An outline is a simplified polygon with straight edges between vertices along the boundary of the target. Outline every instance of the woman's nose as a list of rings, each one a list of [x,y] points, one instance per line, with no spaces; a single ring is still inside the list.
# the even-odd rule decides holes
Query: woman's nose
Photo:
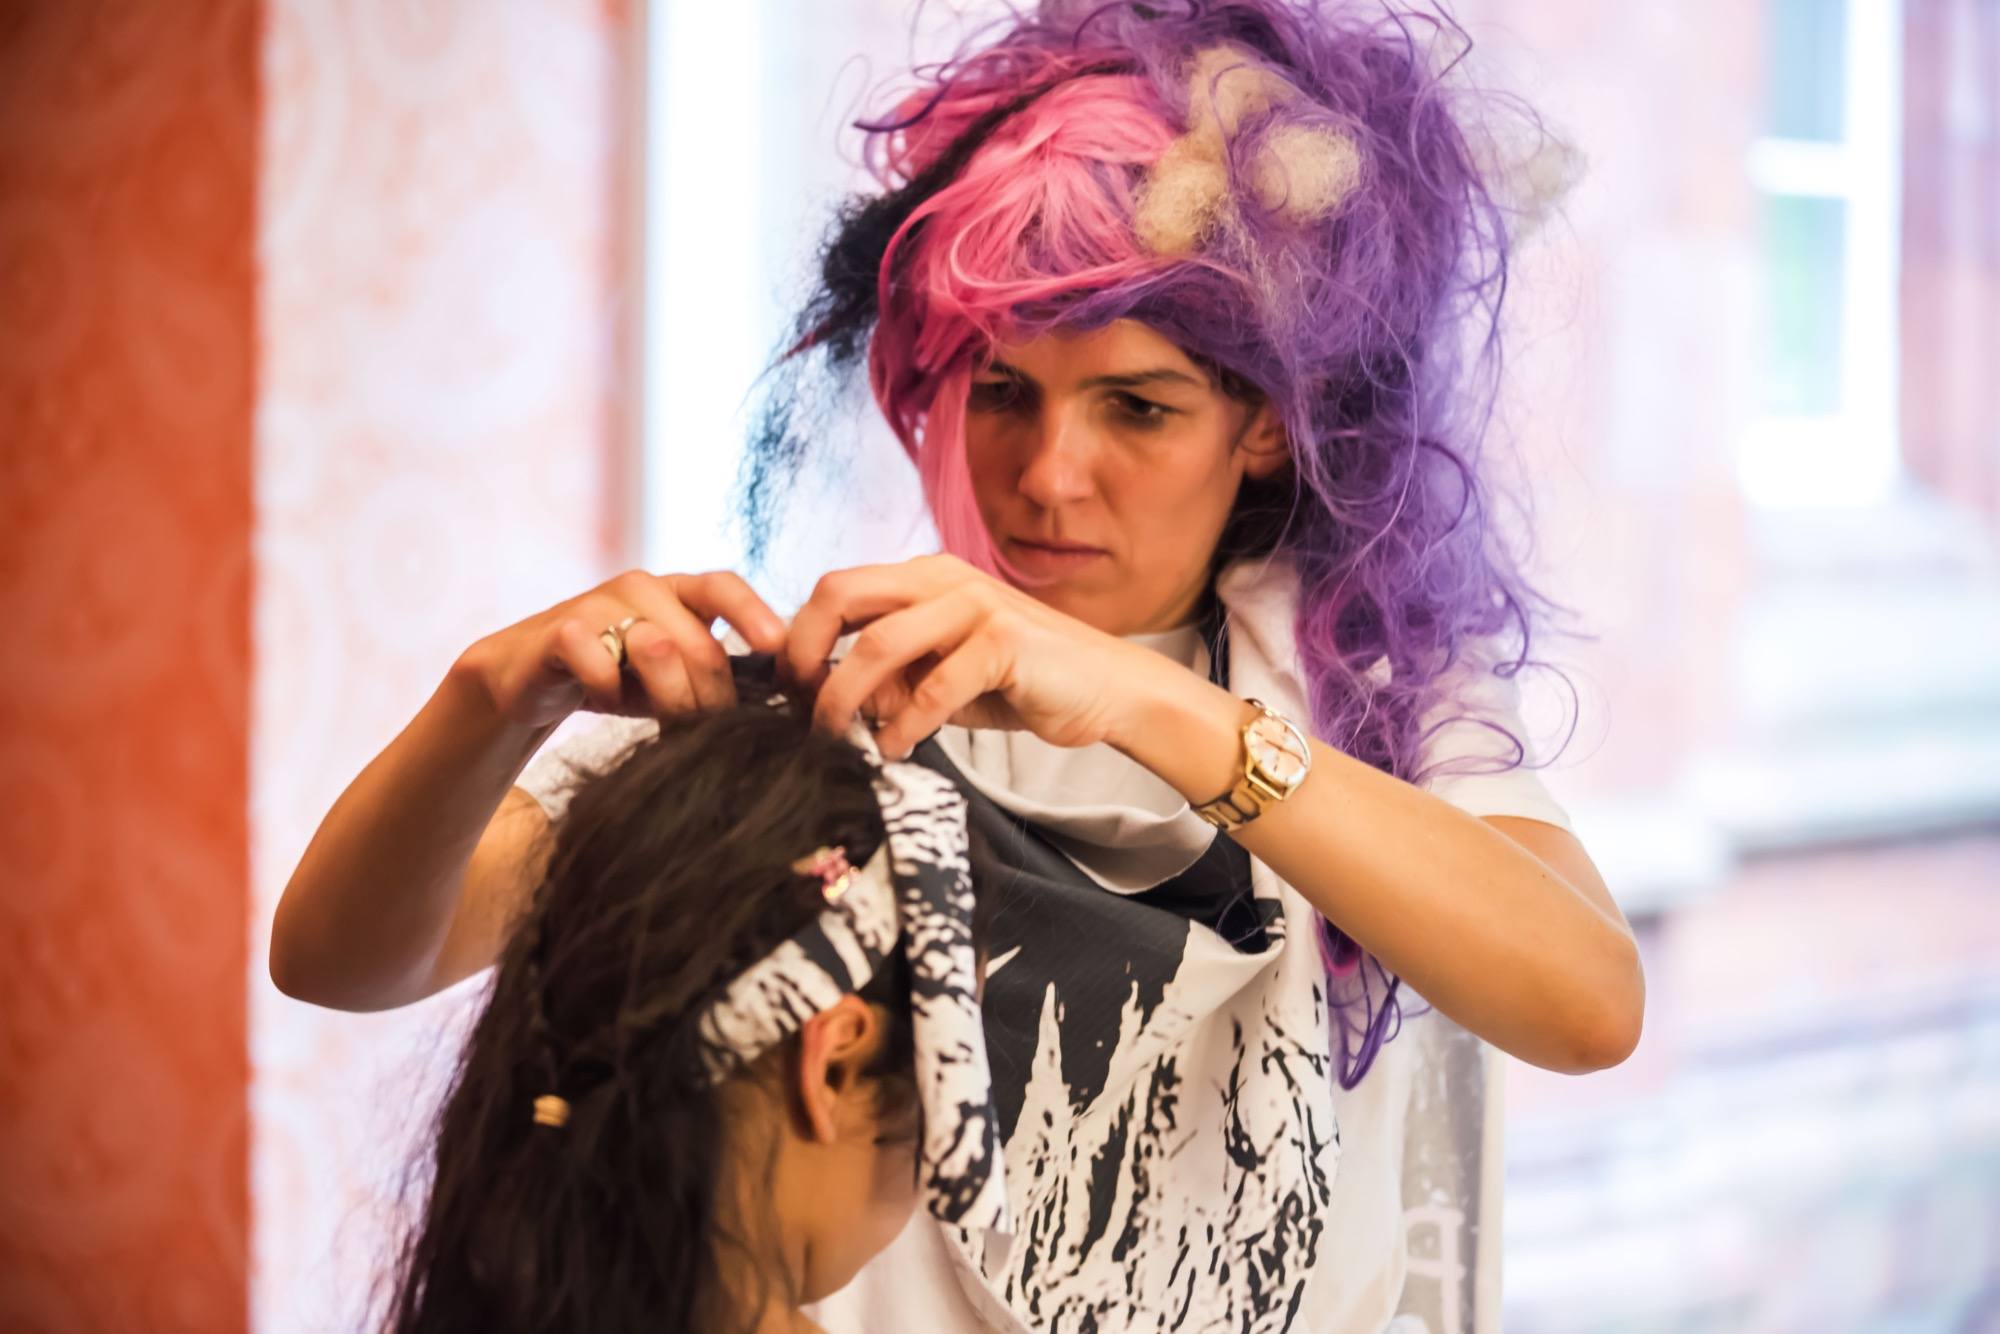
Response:
[[[1045,509],[1089,498],[1094,488],[1091,473],[1093,446],[1088,425],[1077,413],[1054,409],[1041,415],[1029,445],[1029,451],[1017,485],[1021,495]]]

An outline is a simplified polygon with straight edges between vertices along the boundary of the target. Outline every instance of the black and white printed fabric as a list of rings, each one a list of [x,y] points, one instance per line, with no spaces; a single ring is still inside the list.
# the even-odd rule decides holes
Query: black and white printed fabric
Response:
[[[699,1022],[704,1064],[717,1079],[766,1052],[842,999],[866,986],[893,950],[901,949],[910,964],[915,1073],[923,1123],[919,1157],[920,1190],[931,1214],[944,1223],[1004,1236],[1010,1229],[997,1119],[979,1001],[965,798],[945,775],[916,764],[885,762],[864,728],[849,735],[871,760],[886,833],[882,848],[852,875],[846,891],[804,928],[734,980]],[[745,686],[745,664],[739,663],[738,688]]]
[[[889,852],[886,841],[866,865],[853,873],[845,893],[804,928],[734,980],[698,1022],[701,1058],[711,1078],[718,1080],[735,1073],[801,1029],[805,1023],[869,984],[896,945],[900,935],[896,892],[889,875]]]
[[[1355,1088],[1340,1088],[1330,1067],[1326,988],[1311,908],[1294,889],[1191,814],[1177,793],[1108,747],[1060,750],[1023,733],[946,728],[912,757],[963,781],[979,893],[992,896],[985,1013],[1013,1236],[917,1219],[851,1283],[808,1311],[830,1334],[1244,1330],[1318,1334],[1498,1334],[1502,1118],[1494,1050],[1404,989],[1403,1026]],[[1473,816],[1509,815],[1567,828],[1566,816],[1532,770],[1512,765],[1508,735],[1526,736],[1513,683],[1469,663],[1425,725],[1426,790]],[[1226,664],[1215,660],[1195,627],[1130,639],[1301,720],[1309,716],[1293,635],[1298,578],[1277,558],[1231,566],[1216,584],[1228,627]],[[650,722],[603,719],[535,764],[521,782],[553,813],[560,808],[563,765],[642,736]]]
[[[1013,785],[1021,777],[998,751],[1024,756],[1019,737],[943,732],[914,756],[949,776],[967,794],[981,891],[995,896],[985,1003],[990,1046],[1005,1056],[994,1072],[1017,1233],[1007,1245],[965,1229],[947,1230],[970,1296],[992,1328],[1136,1330],[1291,1329],[1312,1275],[1341,1240],[1329,1233],[1328,1218],[1339,1153],[1324,980],[1311,908],[1190,812],[1176,793],[1124,790],[1092,821],[1087,801],[1051,811]]]
[[[1327,985],[1311,904],[1267,867],[1194,816],[1176,791],[1110,748],[1057,749],[1023,733],[947,728],[915,755],[957,778],[969,798],[975,874],[993,917],[985,1003],[1016,1234],[1009,1240],[919,1223],[812,1314],[830,1334],[879,1331],[1287,1331],[1302,1334],[1488,1334],[1497,1315],[1498,1102],[1485,1097],[1491,1050],[1404,989],[1403,1025],[1356,1088],[1340,1088],[1331,1065]],[[1134,639],[1301,721],[1310,715],[1294,637],[1298,579],[1287,561],[1234,564],[1217,582],[1227,641],[1178,632]],[[1508,768],[1495,722],[1521,735],[1511,684],[1482,673],[1445,684],[1452,702],[1426,721],[1432,792],[1476,815],[1501,813],[1564,821],[1532,772]]]

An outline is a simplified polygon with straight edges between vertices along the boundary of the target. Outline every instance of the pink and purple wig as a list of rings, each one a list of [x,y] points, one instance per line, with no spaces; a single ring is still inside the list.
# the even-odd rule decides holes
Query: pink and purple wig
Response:
[[[1478,467],[1499,367],[1499,309],[1506,282],[1509,212],[1482,168],[1491,117],[1521,110],[1456,89],[1451,75],[1468,44],[1448,18],[1378,4],[1300,0],[1047,0],[941,66],[917,71],[919,87],[864,129],[867,159],[883,188],[846,208],[822,252],[821,279],[780,368],[746,473],[753,555],[812,429],[806,371],[842,378],[864,361],[873,396],[919,469],[944,547],[990,570],[998,566],[972,494],[963,441],[970,372],[991,344],[1139,320],[1209,367],[1231,393],[1270,401],[1287,426],[1293,464],[1275,483],[1245,484],[1214,563],[1282,550],[1300,574],[1297,637],[1318,736],[1403,779],[1422,779],[1426,718],[1437,716],[1446,672],[1467,666],[1511,675],[1528,661],[1530,624],[1549,607],[1522,580],[1491,521],[1492,499]],[[1136,221],[1151,170],[1204,112],[1188,71],[1215,49],[1280,95],[1254,99],[1220,142],[1229,206],[1186,251],[1149,248]],[[1353,1085],[1400,1023],[1396,980],[1329,923],[1323,940],[1334,985],[1342,1083]],[[1304,133],[1350,144],[1360,167],[1336,206],[1304,220],[1257,177],[1269,145]]]

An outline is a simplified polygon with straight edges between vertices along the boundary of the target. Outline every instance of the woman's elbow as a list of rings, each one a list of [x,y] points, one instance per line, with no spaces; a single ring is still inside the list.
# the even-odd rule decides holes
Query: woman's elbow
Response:
[[[1629,935],[1623,937],[1623,946],[1607,977],[1595,989],[1584,1011],[1585,1021],[1577,1026],[1573,1034],[1572,1073],[1590,1073],[1620,1065],[1634,1053],[1641,1039],[1644,1014],[1644,976],[1636,944]]]
[[[1636,1049],[1641,1036],[1642,1020],[1638,1013],[1607,1015],[1580,1040],[1572,1062],[1571,1073],[1587,1074],[1615,1067],[1630,1057]]]
[[[267,956],[267,967],[270,980],[279,992],[292,999],[309,1002],[318,1002],[308,959],[304,958],[295,932],[289,931],[282,908],[274,919]]]
[[[267,970],[273,986],[290,999],[330,1008],[343,1009],[356,1008],[339,993],[336,977],[330,976],[323,950],[297,914],[288,911],[289,901],[281,901],[273,920],[267,959]]]

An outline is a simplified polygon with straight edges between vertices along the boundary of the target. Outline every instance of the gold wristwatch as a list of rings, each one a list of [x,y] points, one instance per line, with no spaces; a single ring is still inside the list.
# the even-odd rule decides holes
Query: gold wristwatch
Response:
[[[1224,832],[1238,829],[1259,817],[1268,807],[1286,799],[1304,782],[1312,766],[1309,739],[1295,724],[1260,701],[1248,700],[1258,712],[1242,727],[1243,775],[1227,793],[1193,807],[1195,813]]]

